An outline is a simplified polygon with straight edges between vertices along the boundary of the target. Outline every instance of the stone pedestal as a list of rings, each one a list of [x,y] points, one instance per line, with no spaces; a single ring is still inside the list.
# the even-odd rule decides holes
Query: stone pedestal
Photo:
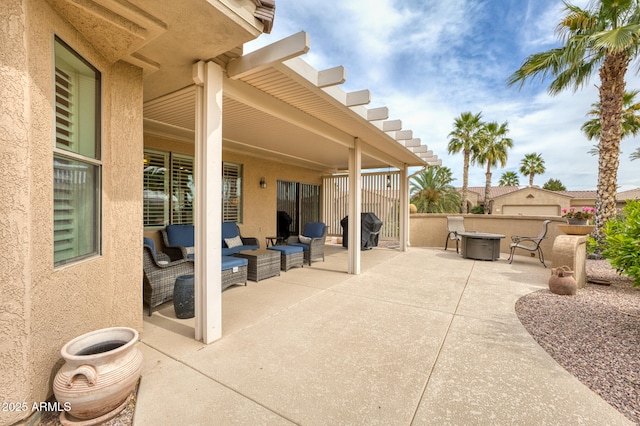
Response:
[[[583,235],[560,235],[555,238],[553,245],[552,258],[553,267],[559,267],[565,265],[571,268],[574,272],[574,276],[576,280],[578,288],[583,288],[586,284],[586,246],[587,236]]]

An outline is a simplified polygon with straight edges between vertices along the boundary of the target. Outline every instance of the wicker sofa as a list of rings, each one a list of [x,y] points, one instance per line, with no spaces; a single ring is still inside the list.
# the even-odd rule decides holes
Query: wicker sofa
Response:
[[[161,231],[164,246],[164,250],[172,259],[189,258],[193,259],[195,255],[194,250],[194,226],[189,224],[181,224],[179,225],[168,225],[165,229]],[[246,250],[257,250],[260,246],[257,238],[249,237],[242,237],[236,222],[224,222],[222,225],[222,256],[228,256]],[[228,246],[234,240],[240,244],[232,247]]]
[[[305,224],[302,235],[298,236],[292,236],[287,239],[287,245],[299,246],[303,248],[304,261],[311,265],[312,260],[321,259],[324,261],[324,249],[326,240],[327,232],[326,224],[319,222],[309,222]]]

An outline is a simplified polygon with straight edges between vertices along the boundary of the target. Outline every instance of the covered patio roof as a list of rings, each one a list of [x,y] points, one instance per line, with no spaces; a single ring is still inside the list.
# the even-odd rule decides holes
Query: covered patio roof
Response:
[[[346,80],[346,71],[340,66],[319,72],[297,56],[308,51],[309,40],[306,33],[301,32],[257,51],[228,60],[223,87],[223,147],[229,150],[258,154],[263,157],[330,173],[348,170],[348,150],[354,147],[356,137],[361,141],[363,154],[362,169],[396,167],[421,166],[441,163],[411,131],[403,129],[401,120],[388,120],[389,112],[386,107],[369,109],[365,107],[370,101],[369,90],[347,93],[338,86]],[[144,109],[145,133],[193,142],[195,137],[196,92],[194,84],[174,92],[145,102]]]

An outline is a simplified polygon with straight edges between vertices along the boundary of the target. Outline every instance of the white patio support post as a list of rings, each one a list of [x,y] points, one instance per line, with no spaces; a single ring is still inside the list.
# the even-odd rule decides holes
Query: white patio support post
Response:
[[[360,273],[360,261],[361,249],[360,245],[361,235],[361,205],[362,199],[361,168],[362,148],[360,138],[355,138],[354,143],[354,147],[349,149],[349,180],[348,213],[348,273],[356,275]]]
[[[408,164],[405,164],[400,170],[400,207],[400,218],[400,247],[401,251],[407,251],[409,243],[409,190]]]
[[[193,78],[196,85],[196,121],[195,144],[195,192],[194,203],[195,237],[195,338],[208,344],[222,337],[221,275],[221,234],[222,210],[220,201],[222,168],[222,113],[223,73],[221,68],[213,62],[200,62],[193,65]]]

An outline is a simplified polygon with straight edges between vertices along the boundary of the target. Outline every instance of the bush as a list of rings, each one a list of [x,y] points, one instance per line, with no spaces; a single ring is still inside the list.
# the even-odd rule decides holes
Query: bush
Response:
[[[470,213],[475,214],[484,214],[484,207],[480,205],[478,205],[471,208]]]
[[[604,247],[602,254],[617,272],[624,274],[634,279],[634,286],[640,286],[640,200],[629,200],[623,210],[623,215],[608,221],[604,227]]]

